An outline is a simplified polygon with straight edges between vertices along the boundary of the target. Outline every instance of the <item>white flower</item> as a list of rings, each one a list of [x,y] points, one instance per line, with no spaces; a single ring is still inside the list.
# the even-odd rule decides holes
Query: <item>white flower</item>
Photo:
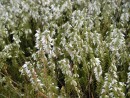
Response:
[[[57,86],[54,88],[59,89],[59,87]]]
[[[27,64],[26,63],[21,67],[26,68],[27,68]]]
[[[102,94],[106,92],[105,89],[102,89],[101,94]]]
[[[95,61],[96,65],[100,65],[100,61],[99,58],[95,58]]]
[[[74,80],[72,80],[71,83],[72,86],[73,84],[76,88],[77,85],[77,82]]]
[[[70,70],[67,70],[66,73],[66,75],[71,76],[72,76],[72,74]]]
[[[45,35],[43,35],[41,40],[43,45],[46,45],[47,44]]]

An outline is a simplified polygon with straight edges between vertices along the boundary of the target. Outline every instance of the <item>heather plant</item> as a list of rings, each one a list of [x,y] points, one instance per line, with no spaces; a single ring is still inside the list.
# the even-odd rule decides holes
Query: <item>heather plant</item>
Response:
[[[1,0],[0,3],[0,71],[0,98],[4,98],[8,97],[13,98],[129,98],[130,96],[130,50],[129,52],[130,44],[130,0]]]

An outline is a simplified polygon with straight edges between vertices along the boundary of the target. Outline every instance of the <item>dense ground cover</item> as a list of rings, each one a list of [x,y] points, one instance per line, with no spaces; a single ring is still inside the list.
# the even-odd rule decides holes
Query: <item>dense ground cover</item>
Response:
[[[0,98],[129,98],[130,96],[130,28],[130,0],[0,0]]]

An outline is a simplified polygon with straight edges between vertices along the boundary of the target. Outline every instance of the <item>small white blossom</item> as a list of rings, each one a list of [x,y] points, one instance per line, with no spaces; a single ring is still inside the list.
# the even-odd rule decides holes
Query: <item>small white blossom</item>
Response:
[[[74,80],[72,80],[71,83],[72,86],[73,84],[76,88],[77,85],[77,82]]]

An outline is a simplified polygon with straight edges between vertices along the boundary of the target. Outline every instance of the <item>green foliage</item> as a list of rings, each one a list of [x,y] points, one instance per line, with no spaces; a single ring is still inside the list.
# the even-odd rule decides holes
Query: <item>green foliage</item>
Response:
[[[10,0],[1,0],[0,3],[0,69],[0,98],[4,98],[8,97],[15,98],[126,98],[130,97],[130,50],[129,52],[130,44],[130,24],[129,26],[130,18],[130,2],[126,0],[68,0]]]

